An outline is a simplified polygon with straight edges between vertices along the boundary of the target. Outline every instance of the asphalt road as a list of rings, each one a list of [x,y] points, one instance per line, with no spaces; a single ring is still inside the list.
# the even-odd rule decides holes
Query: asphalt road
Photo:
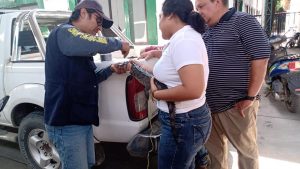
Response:
[[[127,169],[138,169],[147,168],[147,159],[143,158],[135,158],[130,156],[126,150],[126,144],[114,143],[104,143],[104,150],[106,155],[106,159],[104,163],[100,166],[99,167],[95,167],[95,169],[120,169],[118,168]],[[25,162],[19,151],[18,145],[19,144],[5,141],[0,141],[0,169],[27,169],[26,166]]]
[[[4,141],[0,141],[0,169],[26,169],[26,166],[24,160],[19,151],[18,146],[16,143],[13,143]]]

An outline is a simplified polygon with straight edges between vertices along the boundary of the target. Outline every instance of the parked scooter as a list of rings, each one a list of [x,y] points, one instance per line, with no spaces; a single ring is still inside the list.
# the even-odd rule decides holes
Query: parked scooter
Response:
[[[272,94],[273,97],[277,100],[283,101],[290,112],[295,113],[300,113],[300,54],[287,54],[286,47],[282,47],[282,43],[287,39],[283,36],[272,36],[269,40],[271,47],[271,56],[268,65],[266,78],[266,82],[269,86],[270,90],[268,94]]]
[[[287,48],[300,47],[300,32],[296,32],[291,39],[287,42],[286,46]]]

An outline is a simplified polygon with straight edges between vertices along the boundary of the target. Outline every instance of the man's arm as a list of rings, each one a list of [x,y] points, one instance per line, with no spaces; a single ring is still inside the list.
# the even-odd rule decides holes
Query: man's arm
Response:
[[[259,59],[251,61],[250,79],[250,81],[248,89],[248,96],[256,96],[259,92],[263,83],[266,73],[267,66],[268,60],[268,58],[264,59]]]
[[[97,53],[109,53],[117,50],[121,50],[123,47],[123,43],[120,41],[114,38],[110,38],[94,36],[92,35],[80,32],[79,30],[73,27],[62,27],[59,31],[58,29],[57,35],[58,45],[62,53],[68,56],[92,56]]]
[[[270,49],[269,45],[268,40],[265,33],[258,22],[252,15],[246,15],[241,18],[239,25],[239,29],[238,29],[241,40],[242,40],[245,51],[250,55],[251,59],[250,80],[248,87],[248,96],[256,96],[258,93],[262,85],[265,76],[268,59],[270,55]],[[244,110],[246,109],[254,103],[250,100],[244,100],[239,102],[234,106],[240,112],[241,116],[245,117],[243,109]]]
[[[259,92],[263,83],[266,72],[268,60],[268,58],[263,58],[265,59],[260,59],[252,60],[251,63],[250,76],[250,80],[248,88],[248,96],[252,96],[252,97],[256,96]],[[245,117],[244,110],[251,106],[253,103],[253,101],[249,100],[245,100],[238,102],[235,106],[235,108],[238,110],[242,117]]]
[[[98,83],[100,83],[105,80],[109,78],[112,74],[113,73],[122,74],[128,72],[126,71],[130,71],[131,67],[131,66],[128,65],[128,62],[123,62],[112,64],[111,65],[103,69],[101,69],[98,67],[94,70],[98,80]]]
[[[98,83],[100,83],[105,80],[112,75],[113,71],[111,67],[112,66],[109,66],[103,69],[97,68],[96,67],[95,74],[96,74]]]

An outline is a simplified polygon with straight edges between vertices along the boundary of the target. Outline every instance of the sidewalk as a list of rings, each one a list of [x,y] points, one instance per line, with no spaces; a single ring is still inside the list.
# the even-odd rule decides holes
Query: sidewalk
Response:
[[[260,162],[260,169],[300,169],[300,114],[294,114],[289,112],[286,108],[284,102],[276,101],[270,97],[264,97],[267,89],[264,85],[261,92],[262,98],[259,113],[257,118],[258,134],[258,142],[260,154],[259,158]],[[237,152],[233,147],[230,147],[230,154],[229,152],[230,164],[228,165],[232,166],[232,169],[238,169]],[[293,48],[288,50],[289,54],[300,53],[300,48]]]
[[[300,169],[300,114],[294,114],[289,112],[285,107],[284,103],[277,101],[273,101],[270,98],[262,97],[259,114],[257,118],[258,132],[258,142],[260,154],[260,169]],[[234,148],[230,147],[230,156],[232,160],[232,169],[238,169],[237,163],[237,153]]]

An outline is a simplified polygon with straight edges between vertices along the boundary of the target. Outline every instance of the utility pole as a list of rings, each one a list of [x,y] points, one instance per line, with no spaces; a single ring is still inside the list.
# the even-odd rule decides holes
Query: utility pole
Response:
[[[265,0],[265,19],[264,24],[265,30],[267,35],[270,36],[272,32],[273,20],[274,16],[275,0]]]
[[[239,11],[242,10],[240,9],[241,5],[242,1],[241,3],[242,0],[234,0],[234,6],[238,12]]]

